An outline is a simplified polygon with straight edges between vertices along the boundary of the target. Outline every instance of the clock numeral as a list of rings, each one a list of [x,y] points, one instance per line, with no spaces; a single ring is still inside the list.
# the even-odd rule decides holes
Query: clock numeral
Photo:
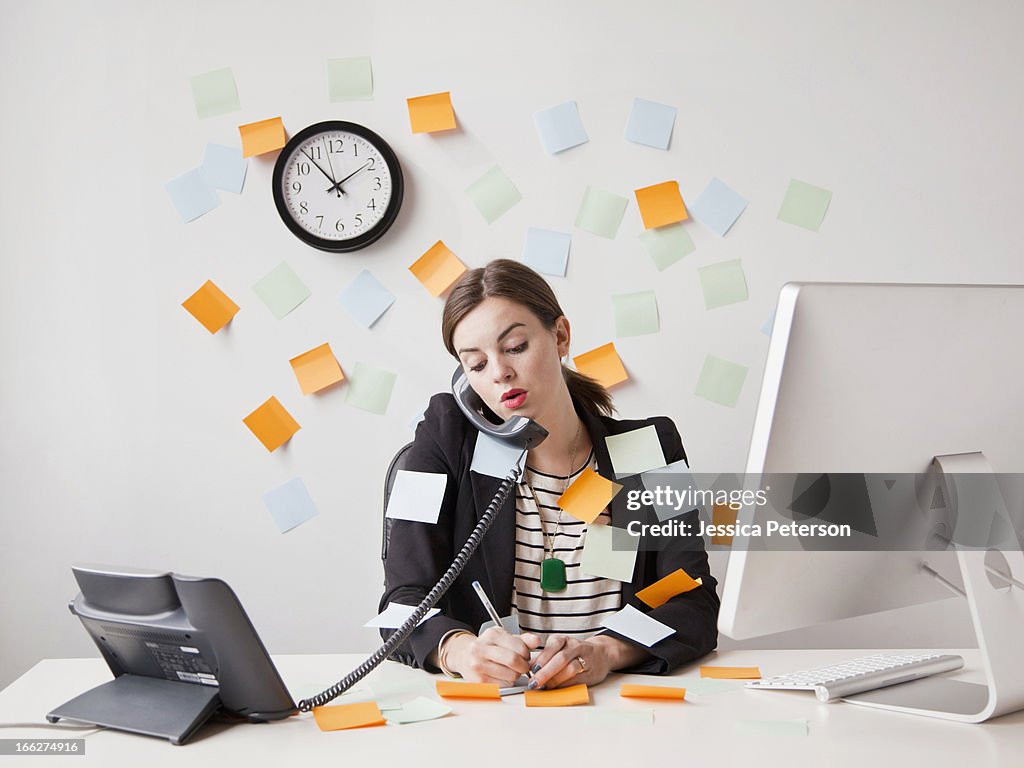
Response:
[[[294,181],[291,186],[293,191],[297,193],[300,192],[302,187],[300,182],[296,181]]]
[[[311,168],[309,162],[296,162],[296,173],[299,175],[306,175],[310,173]]]
[[[323,220],[323,215],[317,215],[315,218],[318,220],[317,227],[318,230],[322,228]]]
[[[375,169],[375,158],[370,157],[369,164],[366,169],[371,171]]]
[[[362,226],[363,222],[362,221],[362,217],[361,213],[355,215],[355,223],[357,227]]]
[[[358,146],[357,144],[353,144],[353,150],[354,156],[358,157]]]
[[[382,186],[380,177],[374,177],[374,181],[376,182],[375,191],[377,191],[381,190]]]
[[[330,150],[329,148],[330,153],[343,153],[343,141],[340,139],[330,139],[329,141]]]
[[[312,147],[311,150],[312,154],[316,156],[310,159],[318,160],[322,159],[321,158],[321,147],[317,145]]]
[[[366,207],[371,209],[375,211],[376,207],[374,198],[371,198],[369,202]]]
[[[299,209],[300,207],[300,212],[304,215],[308,213],[308,207],[307,202],[303,201],[300,204]]]
[[[344,232],[345,228],[342,219],[338,219],[335,225],[336,231],[340,232]]]

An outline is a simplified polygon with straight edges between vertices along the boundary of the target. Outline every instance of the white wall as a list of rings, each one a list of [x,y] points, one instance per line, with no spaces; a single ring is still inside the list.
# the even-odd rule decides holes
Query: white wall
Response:
[[[615,342],[634,379],[615,393],[622,416],[672,415],[690,455],[704,467],[742,467],[768,339],[759,332],[782,282],[795,279],[1024,283],[1019,243],[1019,184],[1024,172],[1021,5],[1013,2],[534,2],[350,3],[4,2],[0,41],[3,171],[0,193],[0,349],[3,361],[0,448],[0,685],[46,656],[94,655],[92,645],[65,608],[76,589],[68,566],[75,560],[109,562],[221,576],[234,586],[273,653],[370,650],[377,636],[360,625],[375,611],[381,577],[378,555],[381,483],[389,457],[412,436],[406,425],[433,392],[444,390],[452,365],[438,338],[440,306],[412,277],[406,267],[440,237],[471,267],[520,252],[528,225],[574,232],[568,278],[552,280],[575,329],[574,354],[615,338],[609,294],[655,288],[662,332]],[[366,124],[392,142],[407,174],[406,202],[396,227],[374,247],[354,255],[325,254],[302,245],[279,221],[269,192],[273,156],[251,161],[244,194],[184,226],[163,191],[164,182],[197,164],[207,141],[238,145],[237,124],[277,115],[292,133],[318,120],[343,118]],[[614,241],[572,229],[583,188],[590,183],[630,197],[634,188],[678,178],[686,200],[694,198],[716,175],[752,202],[724,240],[690,222],[698,251],[659,275],[637,238],[642,222],[632,201]],[[399,373],[387,415],[377,416],[346,406],[343,390],[302,398],[287,360],[326,340],[347,369],[360,360]],[[951,607],[920,612],[909,630],[887,630],[887,617],[775,640],[825,645],[925,641],[936,628],[959,641],[968,626]],[[361,330],[335,302],[341,287],[368,266],[399,298],[372,331]],[[533,111],[575,98],[591,141],[554,158],[543,153],[532,125]],[[625,143],[623,128],[634,95],[676,105],[679,111],[670,152]],[[261,493],[297,474],[305,480],[321,515],[285,536],[278,533],[261,503]],[[313,290],[312,298],[280,322],[273,318],[249,286],[285,258]],[[699,368],[708,352],[748,365],[751,372],[735,410],[693,397]],[[792,176],[831,189],[835,195],[820,234],[774,220]],[[375,100],[345,105],[327,102],[326,58],[372,55]],[[190,75],[231,65],[243,108],[236,113],[199,121],[191,104]],[[706,312],[695,269],[730,258],[741,258],[751,294],[748,302]],[[462,190],[498,162],[523,193],[523,201],[492,225],[485,224]],[[243,307],[229,329],[211,337],[178,305],[206,279],[213,279]],[[304,427],[286,448],[269,455],[240,420],[274,393]],[[411,135],[404,98],[450,88],[461,130],[451,135]]]

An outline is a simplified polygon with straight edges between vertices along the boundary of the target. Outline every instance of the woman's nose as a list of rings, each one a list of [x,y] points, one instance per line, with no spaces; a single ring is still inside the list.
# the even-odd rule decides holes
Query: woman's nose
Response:
[[[513,371],[511,366],[503,362],[497,362],[494,367],[494,381],[498,383],[506,381],[511,377]]]

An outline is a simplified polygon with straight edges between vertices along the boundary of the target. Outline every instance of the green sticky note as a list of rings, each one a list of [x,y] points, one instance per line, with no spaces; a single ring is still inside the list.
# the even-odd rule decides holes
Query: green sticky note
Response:
[[[579,570],[583,575],[603,577],[625,582],[632,580],[640,537],[632,536],[623,528],[614,528],[610,525],[588,525],[584,535],[585,541]]]
[[[737,401],[748,371],[746,367],[708,354],[698,381],[695,395],[729,407],[734,407]]]
[[[658,309],[654,290],[633,293],[613,295],[612,300],[617,336],[622,337],[634,336],[655,333],[659,330],[659,322]]]
[[[628,201],[626,198],[588,185],[575,222],[575,226],[603,237],[613,239],[616,235]]]
[[[789,720],[736,720],[736,733],[755,736],[808,736],[808,725],[806,719],[793,719]]]
[[[224,68],[193,76],[190,80],[191,87],[198,117],[202,119],[240,110],[240,105],[236,85],[231,68]]]
[[[373,89],[372,70],[370,57],[355,57],[351,58],[327,59],[329,101],[334,102],[340,102],[372,99]]]
[[[611,462],[617,478],[637,474],[666,466],[667,462],[655,426],[650,425],[624,433],[606,436],[605,440]]]
[[[688,696],[691,694],[700,695],[710,695],[743,689],[745,686],[745,682],[740,680],[736,680],[705,678],[684,678],[676,681],[679,686],[685,688]]]
[[[311,295],[308,288],[286,262],[282,262],[277,267],[252,286],[254,291],[263,301],[275,316],[280,319],[289,313]]]
[[[748,296],[747,287],[743,270],[739,258],[700,268],[698,272],[705,300],[706,308],[710,309],[747,300]]]
[[[663,271],[695,250],[695,246],[689,234],[681,222],[643,231],[639,237],[646,247],[657,269]]]
[[[349,384],[346,401],[350,405],[377,414],[384,414],[388,405],[396,378],[396,374],[382,369],[378,369],[357,361],[349,378]]]
[[[418,722],[440,718],[450,713],[452,708],[438,701],[423,697],[419,697],[411,701],[406,702],[398,709],[388,711],[385,715],[385,719],[390,723],[405,724]]]
[[[589,708],[586,721],[588,725],[599,727],[640,726],[652,726],[654,721],[654,709],[625,709]]]
[[[499,166],[495,165],[465,190],[467,194],[488,223],[492,223],[522,199],[520,192]]]
[[[830,203],[832,193],[824,189],[792,178],[777,216],[779,220],[789,223],[814,231],[818,231]]]

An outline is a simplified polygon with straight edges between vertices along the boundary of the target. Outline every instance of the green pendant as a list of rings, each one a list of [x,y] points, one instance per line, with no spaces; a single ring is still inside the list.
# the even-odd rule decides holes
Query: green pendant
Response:
[[[561,559],[555,558],[543,559],[541,566],[541,576],[540,585],[543,591],[548,592],[560,592],[565,590],[567,585],[565,563]]]

